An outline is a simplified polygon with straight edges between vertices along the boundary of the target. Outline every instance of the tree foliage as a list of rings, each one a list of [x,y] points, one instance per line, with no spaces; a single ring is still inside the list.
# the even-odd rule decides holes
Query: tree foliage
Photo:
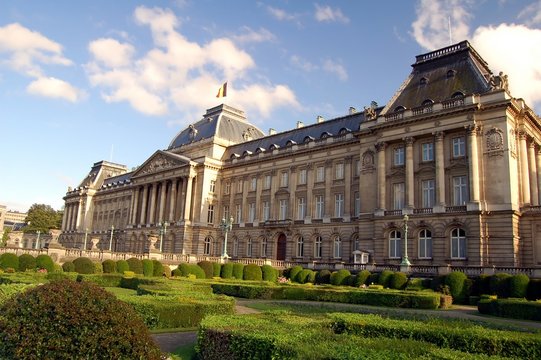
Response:
[[[43,233],[48,233],[50,229],[57,229],[61,227],[62,217],[62,212],[54,210],[50,205],[40,204],[33,204],[28,211],[25,221],[27,225],[23,230],[25,232],[30,233],[39,231]]]

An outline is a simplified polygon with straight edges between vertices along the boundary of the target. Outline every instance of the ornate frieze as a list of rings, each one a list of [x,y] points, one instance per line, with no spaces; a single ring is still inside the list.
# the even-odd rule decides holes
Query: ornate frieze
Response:
[[[500,128],[493,127],[492,129],[488,130],[485,134],[486,151],[489,156],[503,156],[504,144],[503,132]]]

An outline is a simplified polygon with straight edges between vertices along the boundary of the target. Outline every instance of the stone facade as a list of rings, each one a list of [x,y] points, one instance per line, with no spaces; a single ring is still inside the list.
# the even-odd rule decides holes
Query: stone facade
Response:
[[[221,219],[232,219],[233,227],[228,236],[228,254],[233,258],[263,258],[298,262],[349,263],[357,261],[355,254],[369,254],[371,264],[399,264],[406,253],[413,264],[425,265],[533,267],[541,264],[541,178],[537,170],[541,160],[541,121],[521,99],[513,98],[499,76],[494,76],[484,61],[466,41],[446,48],[418,56],[411,74],[384,107],[373,103],[361,113],[351,108],[346,116],[330,120],[319,118],[316,123],[280,133],[265,135],[247,121],[242,111],[225,105],[209,109],[202,118],[175,136],[167,150],[158,150],[136,170],[129,172],[124,166],[103,161],[96,163],[80,185],[66,194],[61,242],[65,247],[90,248],[95,238],[99,249],[140,253],[149,251],[149,237],[158,236],[157,249],[173,254],[219,256],[223,253],[224,234],[220,227]]]

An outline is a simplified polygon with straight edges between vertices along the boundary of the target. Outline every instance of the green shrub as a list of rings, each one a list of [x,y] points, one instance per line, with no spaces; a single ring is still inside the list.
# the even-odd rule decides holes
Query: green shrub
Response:
[[[421,290],[424,288],[423,285],[424,279],[418,278],[410,278],[407,283],[405,288],[406,290],[417,291]]]
[[[524,274],[518,274],[511,277],[509,285],[510,287],[510,297],[515,298],[527,298],[528,285],[530,280],[528,276]]]
[[[36,257],[36,267],[39,269],[44,269],[48,271],[46,272],[53,272],[54,270],[54,263],[52,259],[49,255],[43,254],[41,254]]]
[[[364,284],[365,285],[367,285],[369,278],[371,274],[368,270],[363,270],[357,274],[354,285],[356,287],[358,287]]]
[[[331,271],[326,269],[325,269],[318,271],[316,275],[316,283],[319,284],[330,284]]]
[[[153,266],[153,276],[156,277],[160,277],[164,275],[164,267],[162,263],[158,260],[154,259],[152,260]],[[165,274],[166,276],[168,275],[166,274]]]
[[[190,264],[186,263],[181,263],[180,265],[179,263],[178,270],[179,268],[181,275],[179,276],[188,277],[190,273]]]
[[[102,262],[103,273],[109,274],[117,272],[116,271],[116,262],[112,260],[108,259]]]
[[[275,269],[270,265],[263,265],[261,266],[262,274],[262,278],[264,281],[275,282],[276,282],[278,277],[278,273],[276,269]]]
[[[496,295],[500,298],[505,298],[509,297],[510,293],[510,280],[512,276],[506,273],[498,273],[490,276],[490,294]]]
[[[211,279],[213,277],[214,271],[213,267],[213,263],[209,261],[201,261],[197,263],[203,270],[207,279]]]
[[[189,264],[189,274],[194,275],[198,279],[204,279],[206,278],[206,274],[202,268],[199,265],[195,264]]]
[[[66,261],[62,266],[64,272],[75,272],[75,265],[70,261]]]
[[[152,277],[154,273],[153,263],[152,260],[148,259],[143,259],[142,261],[143,271],[143,275],[146,277]]]
[[[407,283],[407,277],[405,273],[399,272],[394,272],[391,277],[390,282],[390,288],[400,290],[404,289]]]
[[[530,281],[528,285],[527,298],[530,300],[541,300],[541,279],[530,279]]]
[[[472,288],[472,295],[476,296],[480,296],[486,294],[490,294],[490,280],[491,276],[489,275],[482,274],[475,278],[474,280],[474,284]]]
[[[234,264],[232,263],[226,263],[222,265],[221,270],[221,275],[220,273],[221,278],[225,279],[229,279],[233,278],[233,270]]]
[[[32,270],[36,268],[36,260],[32,255],[28,254],[22,254],[19,258],[19,266],[18,271],[23,272],[27,270]]]
[[[80,274],[94,274],[95,272],[95,268],[94,264],[90,258],[84,257],[79,257],[73,261],[73,263],[75,267],[75,271]]]
[[[244,280],[261,281],[262,279],[262,274],[261,267],[255,264],[249,264],[244,267],[244,271],[243,278]]]
[[[292,282],[296,282],[297,280],[297,275],[303,270],[302,266],[298,265],[294,266],[289,270],[289,278]]]
[[[509,318],[541,321],[541,302],[529,301],[522,299],[481,299],[478,303],[478,311],[483,314]]]
[[[445,285],[449,286],[450,294],[453,298],[454,303],[464,304],[466,300],[466,290],[465,283],[467,276],[463,272],[457,271],[453,271],[446,276],[445,281]]]
[[[84,354],[84,358],[131,358],[160,359],[161,354],[140,317],[136,314],[131,306],[120,301],[113,295],[96,285],[84,282],[79,283],[67,280],[60,280],[30,289],[18,295],[11,301],[6,302],[1,310],[3,318],[0,322],[0,336],[2,343],[0,350],[0,358],[57,359],[71,359],[76,354]]]
[[[129,270],[134,272],[136,274],[143,274],[143,265],[141,260],[136,258],[129,258],[127,261],[129,268]]]
[[[380,274],[378,279],[378,283],[386,288],[390,288],[390,284],[391,278],[394,272],[390,270],[383,270]]]
[[[239,263],[234,263],[233,268],[233,276],[235,279],[242,280],[244,275],[244,266],[246,265]]]
[[[80,274],[76,276],[76,281],[80,282],[84,281],[87,282],[91,282],[98,285],[102,287],[121,287],[123,275],[115,273],[111,274]]]
[[[172,270],[172,276],[174,277],[178,277],[182,276],[182,272],[181,272],[180,268],[176,267],[178,268]]]
[[[349,278],[351,275],[350,271],[345,269],[341,269],[331,274],[330,281],[332,285],[347,285],[349,280]]]
[[[220,277],[222,264],[214,262],[213,265],[213,277]]]
[[[431,279],[430,284],[430,288],[434,291],[440,292],[441,289],[445,284],[446,275],[439,275]]]
[[[298,273],[295,279],[295,281],[301,284],[309,283],[310,282],[309,280],[311,276],[312,273],[314,273],[313,270],[309,269],[303,269],[302,271]]]
[[[10,253],[4,253],[0,255],[0,268],[4,270],[5,270],[9,268],[15,269],[19,269],[19,259],[16,254]]]
[[[378,284],[379,280],[380,273],[371,273],[367,281],[367,285],[376,284]]]
[[[120,274],[124,274],[125,271],[129,271],[130,270],[128,262],[125,260],[118,260],[116,263],[116,272]]]
[[[94,268],[94,273],[97,274],[103,274],[103,267],[101,262],[97,261],[95,262],[93,262]]]
[[[312,270],[311,269],[306,280],[306,283],[310,283],[315,284],[316,282],[316,272]]]

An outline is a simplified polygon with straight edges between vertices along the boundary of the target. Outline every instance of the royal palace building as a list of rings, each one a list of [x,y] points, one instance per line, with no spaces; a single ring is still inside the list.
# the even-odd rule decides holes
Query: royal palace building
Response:
[[[247,120],[243,111],[224,104],[207,110],[204,115],[173,138],[167,149],[157,151],[135,170],[129,171],[125,166],[104,161],[95,163],[84,180],[66,193],[61,242],[66,247],[91,247],[90,238],[98,239],[97,248],[119,252],[143,253],[149,251],[149,236],[160,236],[159,248],[163,253],[219,256],[225,252],[233,259],[262,258],[295,262],[400,264],[406,254],[412,263],[420,265],[508,266],[515,267],[541,265],[541,173],[541,120],[521,99],[511,96],[505,74],[493,75],[487,64],[468,42],[463,42],[416,57],[410,74],[384,107],[373,102],[360,111],[350,108],[346,115],[329,120],[320,117],[312,124],[298,123],[293,130],[265,134]],[[231,231],[225,232],[222,219],[232,223]]]

